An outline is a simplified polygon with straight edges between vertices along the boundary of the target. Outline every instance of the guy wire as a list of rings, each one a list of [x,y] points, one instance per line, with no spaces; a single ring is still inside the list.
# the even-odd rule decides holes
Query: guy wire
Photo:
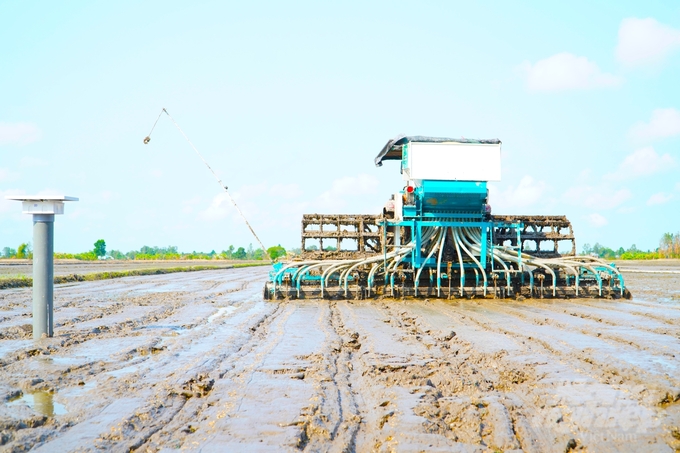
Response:
[[[155,128],[157,123],[161,116],[164,111],[167,113],[167,112],[164,107],[159,114],[151,130],[147,136],[144,140],[144,144],[148,144],[150,140],[150,136]]]
[[[144,140],[144,144],[148,144],[150,140],[150,136],[163,112],[168,116],[193,149],[213,175],[222,189],[223,189],[227,196],[242,218],[262,249],[265,255],[271,260],[267,251],[263,244],[246,218],[228,191],[228,187],[224,184],[218,176],[180,127],[174,119],[164,107],[160,113],[149,134]]]

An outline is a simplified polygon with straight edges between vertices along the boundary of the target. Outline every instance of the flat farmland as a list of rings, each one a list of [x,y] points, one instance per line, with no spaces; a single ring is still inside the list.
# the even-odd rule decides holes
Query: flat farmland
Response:
[[[620,263],[633,300],[389,300],[320,300],[266,301],[261,297],[268,267],[210,270],[55,285],[55,336],[36,341],[31,340],[31,288],[0,290],[0,451],[66,452],[71,451],[300,451],[361,452],[365,451],[554,452],[671,452],[680,450],[680,263],[673,261]],[[78,273],[101,272],[99,268],[82,268]]]
[[[262,261],[230,260],[139,260],[133,261],[103,260],[99,261],[63,260],[54,261],[54,276],[107,272],[146,269],[162,269],[182,267],[201,266],[227,267],[235,264],[252,263],[262,263]],[[13,260],[0,260],[0,276],[21,275],[30,277],[32,273],[32,262],[28,260],[11,259]]]

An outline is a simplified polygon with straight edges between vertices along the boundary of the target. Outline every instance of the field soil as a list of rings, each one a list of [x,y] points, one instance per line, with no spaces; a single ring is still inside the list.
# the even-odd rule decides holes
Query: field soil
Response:
[[[145,269],[161,269],[197,266],[208,266],[225,267],[236,264],[251,263],[262,263],[262,261],[232,260],[141,260],[135,261],[111,260],[85,261],[72,259],[54,260],[54,276],[78,274],[80,275],[92,273]],[[12,275],[32,276],[32,260],[12,259],[0,259],[0,277]]]
[[[680,452],[680,263],[626,263],[625,281],[633,294],[633,300],[412,300],[264,301],[261,293],[269,268],[263,267],[145,276],[55,286],[55,336],[34,341],[31,335],[31,288],[0,290],[0,451],[66,452],[71,451],[184,451],[477,452]]]

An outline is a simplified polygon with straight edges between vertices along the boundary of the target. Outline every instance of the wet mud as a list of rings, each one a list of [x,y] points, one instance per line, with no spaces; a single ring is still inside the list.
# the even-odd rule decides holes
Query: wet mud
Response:
[[[56,259],[54,263],[54,276],[80,275],[105,272],[127,271],[141,269],[161,269],[198,266],[226,267],[230,265],[251,263],[258,264],[263,261],[235,260],[131,260],[110,260],[84,261],[73,259]],[[33,269],[32,260],[18,259],[0,259],[0,277],[16,275],[32,276]]]
[[[0,451],[246,451],[315,451],[602,452],[680,452],[680,273],[624,273],[634,300],[492,300],[264,301],[261,294],[268,268],[247,268],[136,277],[55,286],[55,337],[31,340],[30,289],[0,290]],[[644,263],[635,264],[635,270],[661,269]],[[669,262],[662,270],[680,270],[680,264]]]

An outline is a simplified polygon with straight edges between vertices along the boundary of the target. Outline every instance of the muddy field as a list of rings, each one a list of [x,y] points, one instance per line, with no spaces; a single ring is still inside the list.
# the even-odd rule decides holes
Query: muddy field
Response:
[[[592,300],[458,301],[317,301],[264,302],[261,292],[268,268],[228,269],[58,285],[55,290],[55,338],[31,341],[30,289],[0,290],[0,451],[108,451],[355,451],[566,452],[670,452],[680,450],[680,263],[657,263],[627,263],[626,280],[635,298],[631,301]]]
[[[226,267],[233,264],[254,263],[261,263],[261,261],[233,260],[146,260],[130,261],[112,260],[90,261],[72,260],[54,260],[54,276],[130,270],[137,269],[159,269],[198,266],[207,266]],[[32,276],[32,260],[4,259],[0,261],[0,277],[10,275],[17,275]]]

